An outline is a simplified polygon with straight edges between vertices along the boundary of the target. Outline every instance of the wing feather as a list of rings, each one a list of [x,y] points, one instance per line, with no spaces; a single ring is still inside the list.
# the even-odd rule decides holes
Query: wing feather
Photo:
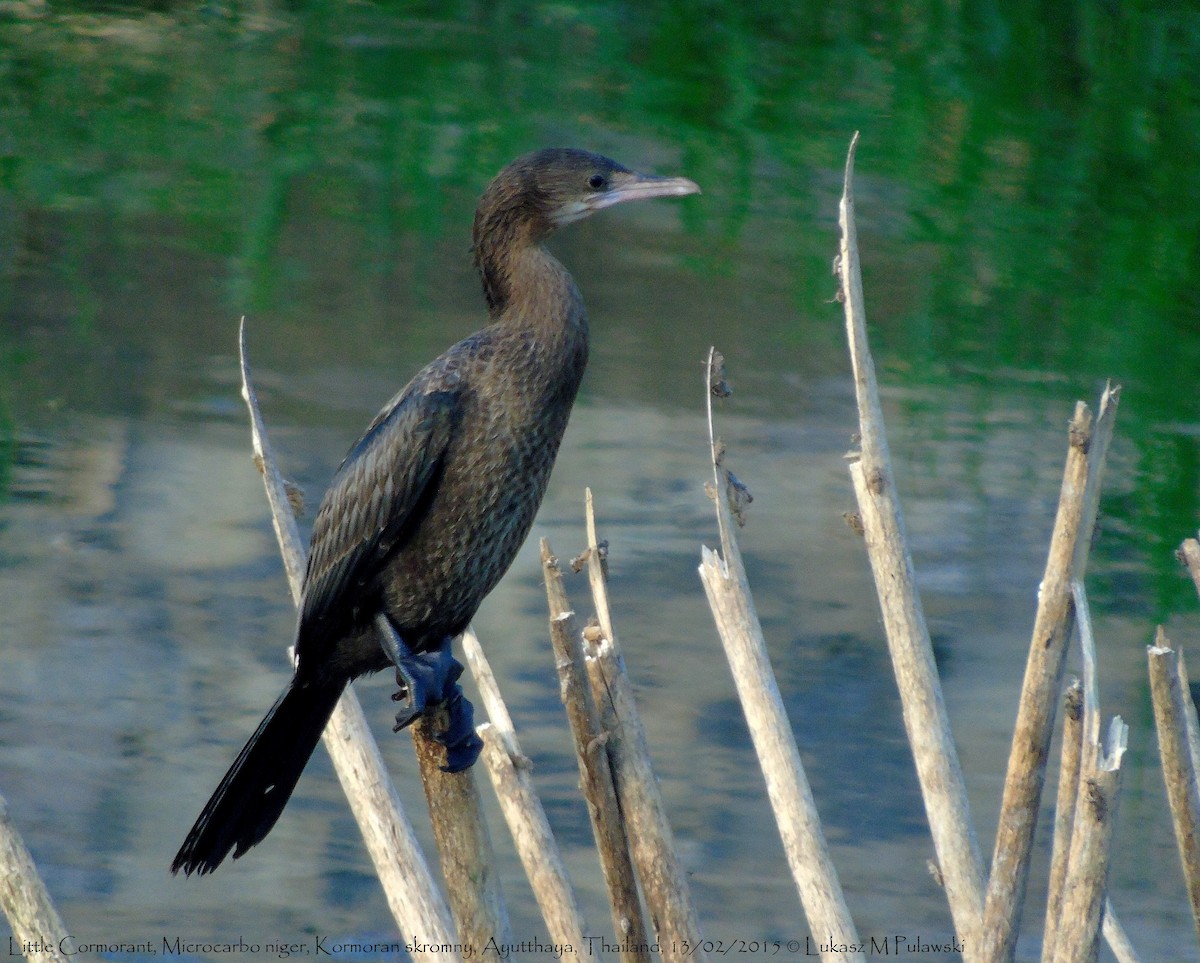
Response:
[[[302,659],[308,638],[330,636],[325,628],[337,629],[348,616],[347,605],[376,574],[388,556],[411,532],[436,488],[459,411],[459,393],[451,390],[413,391],[411,386],[379,414],[346,457],[324,497],[315,520],[302,602],[297,644]]]

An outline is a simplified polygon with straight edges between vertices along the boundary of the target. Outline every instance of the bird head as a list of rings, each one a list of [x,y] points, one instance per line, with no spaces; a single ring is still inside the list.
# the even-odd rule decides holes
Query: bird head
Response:
[[[526,229],[528,240],[539,241],[560,227],[582,219],[597,211],[626,201],[700,193],[700,189],[693,181],[682,177],[661,177],[637,173],[602,155],[571,148],[550,148],[524,155],[511,163],[494,178],[481,199],[476,213],[474,234],[477,247],[484,240],[483,233],[506,228],[518,237]]]

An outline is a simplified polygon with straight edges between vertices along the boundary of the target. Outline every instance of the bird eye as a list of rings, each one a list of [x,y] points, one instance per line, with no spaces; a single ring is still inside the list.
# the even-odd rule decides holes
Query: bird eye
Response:
[[[605,184],[605,179],[600,173],[594,173],[588,180],[589,187],[594,190],[600,190]]]

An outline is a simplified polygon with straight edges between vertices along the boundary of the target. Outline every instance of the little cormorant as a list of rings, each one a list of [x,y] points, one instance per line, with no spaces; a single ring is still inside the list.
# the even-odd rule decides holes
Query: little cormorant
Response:
[[[440,703],[448,707],[449,727],[437,737],[447,748],[447,771],[459,771],[472,765],[480,751],[471,709],[456,681],[463,670],[450,649],[510,565],[535,520],[586,364],[589,336],[583,301],[570,275],[541,243],[557,228],[623,201],[698,193],[692,180],[640,175],[602,156],[574,149],[548,149],[522,156],[500,172],[482,195],[474,218],[474,256],[489,310],[489,324],[427,365],[376,416],[335,474],[315,519],[296,635],[296,673],[209,799],[173,862],[172,872],[208,874],[231,852],[236,859],[264,838],[277,822],[345,686],[356,677],[394,665],[406,706],[397,714],[397,731]]]

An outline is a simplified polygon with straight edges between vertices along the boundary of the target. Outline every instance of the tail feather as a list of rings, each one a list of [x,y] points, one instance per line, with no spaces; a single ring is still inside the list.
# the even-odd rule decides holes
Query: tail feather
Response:
[[[297,684],[294,680],[270,709],[208,801],[172,863],[171,872],[202,875],[216,870],[232,849],[235,860],[265,838],[279,818],[306,765],[345,686],[339,685]]]

